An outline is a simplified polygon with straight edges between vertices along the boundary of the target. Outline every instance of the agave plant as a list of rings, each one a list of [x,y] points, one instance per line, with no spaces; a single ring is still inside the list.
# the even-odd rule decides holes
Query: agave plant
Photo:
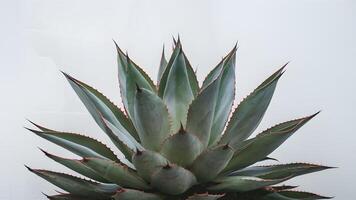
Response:
[[[102,143],[92,138],[79,134],[55,131],[31,122],[37,129],[28,129],[37,135],[68,150],[81,157],[81,160],[59,157],[42,150],[49,158],[90,179],[84,179],[70,175],[46,170],[27,168],[32,172],[52,183],[65,191],[52,196],[46,195],[50,200],[160,200],[171,199],[194,200],[239,199],[284,200],[307,199],[326,199],[331,198],[307,192],[295,191],[294,186],[277,185],[294,177],[331,168],[325,166],[303,163],[282,164],[259,166],[253,165],[259,162],[271,158],[267,157],[288,138],[318,113],[281,123],[266,130],[254,137],[250,137],[261,121],[270,102],[278,81],[284,72],[284,65],[264,81],[237,106],[231,114],[235,92],[235,69],[236,45],[207,76],[201,86],[197,80],[196,75],[187,58],[179,39],[174,42],[172,55],[167,62],[163,51],[159,69],[157,85],[155,85],[148,75],[121,50],[116,43],[118,58],[118,75],[124,112],[97,90],[65,73],[63,73],[96,122],[123,155],[119,159],[114,152]]]

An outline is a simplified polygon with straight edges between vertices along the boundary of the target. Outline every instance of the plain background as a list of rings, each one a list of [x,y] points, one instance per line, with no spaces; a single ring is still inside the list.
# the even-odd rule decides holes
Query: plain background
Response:
[[[116,56],[112,39],[117,40],[120,46],[155,79],[163,43],[167,46],[166,53],[170,54],[171,36],[180,34],[184,48],[193,66],[197,68],[199,81],[239,40],[239,48],[237,56],[237,103],[263,80],[287,61],[291,61],[286,72],[280,81],[272,102],[259,129],[256,133],[277,123],[310,114],[321,109],[322,113],[299,131],[271,155],[282,163],[300,161],[335,166],[340,168],[293,179],[290,184],[300,185],[300,189],[332,196],[339,200],[356,199],[355,188],[356,167],[355,104],[356,4],[353,0],[293,0],[247,1],[225,0],[215,1],[167,0],[127,1],[31,0],[19,1],[1,1],[0,62],[1,71],[0,78],[1,104],[0,119],[1,127],[0,150],[0,200],[28,199],[32,200],[45,199],[41,191],[53,195],[55,187],[27,171],[22,165],[71,172],[44,156],[36,147],[41,147],[52,153],[75,158],[72,154],[24,130],[22,126],[30,126],[26,118],[55,129],[79,132],[98,138],[112,146],[105,135],[96,125],[59,71],[63,70],[83,81],[93,85],[121,107],[116,70]]]

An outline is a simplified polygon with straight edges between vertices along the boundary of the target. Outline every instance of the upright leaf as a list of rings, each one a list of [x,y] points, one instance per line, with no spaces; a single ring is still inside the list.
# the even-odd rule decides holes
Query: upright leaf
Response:
[[[216,200],[224,196],[224,194],[212,194],[205,193],[201,194],[195,194],[187,198],[186,200]]]
[[[86,197],[99,198],[103,198],[108,197],[114,194],[116,190],[120,188],[120,187],[114,184],[105,184],[89,181],[75,177],[70,175],[45,170],[33,169],[26,166],[28,169],[30,171],[41,177],[49,182],[66,191],[72,193],[70,194],[77,195]]]
[[[162,77],[163,73],[164,72],[166,68],[168,63],[167,62],[166,58],[165,57],[165,49],[163,45],[163,48],[160,62],[158,74],[157,81],[157,85],[159,85],[159,83]]]
[[[158,151],[160,147],[164,140],[169,136],[170,130],[170,126],[169,121],[170,117],[166,106],[160,97],[159,97],[154,93],[150,91],[145,89],[140,89],[138,86],[134,102],[134,108],[135,116],[134,123],[138,132],[142,145],[146,148],[150,150]]]
[[[117,49],[118,57],[117,56],[118,64],[118,74],[120,86],[121,97],[127,113],[132,120],[133,118],[133,103],[135,92],[136,84],[143,88],[153,91],[155,91],[156,87],[153,82],[147,74],[136,64],[131,60],[127,54],[125,55],[119,47],[115,41],[115,43]]]
[[[277,83],[279,79],[283,73],[284,66],[272,75],[261,84],[248,96],[242,101],[234,112],[229,122],[225,132],[221,139],[221,143],[225,143],[228,142],[232,145],[239,145],[243,141],[250,136],[260,123],[264,115],[271,100],[276,87]]]
[[[187,65],[181,48],[171,66],[167,79],[167,83],[163,95],[163,99],[168,108],[169,112],[172,117],[172,132],[177,132],[179,129],[181,123],[186,124],[186,118],[188,109],[191,102],[194,98],[194,95],[191,88],[187,71]]]
[[[256,137],[245,142],[245,145],[243,145],[236,151],[234,156],[228,165],[224,170],[224,172],[228,172],[238,170],[244,168],[253,164],[264,158],[271,153],[277,148],[296,131],[311,119],[319,113],[317,113],[310,116],[282,123],[264,131],[258,135]]]

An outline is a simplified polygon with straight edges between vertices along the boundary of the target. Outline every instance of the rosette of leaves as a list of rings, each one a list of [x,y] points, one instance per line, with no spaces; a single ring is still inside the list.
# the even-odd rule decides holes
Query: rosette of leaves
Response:
[[[236,46],[213,68],[200,86],[197,80],[196,75],[182,48],[180,40],[174,41],[173,52],[167,62],[163,51],[159,68],[157,84],[117,46],[118,75],[124,112],[97,90],[65,73],[64,74],[72,87],[96,122],[122,154],[123,158],[118,158],[114,152],[101,142],[81,134],[62,132],[46,128],[32,122],[36,129],[29,129],[33,133],[82,157],[80,160],[60,157],[49,153],[41,149],[49,158],[86,177],[86,179],[66,174],[46,170],[27,168],[32,172],[65,191],[54,195],[46,195],[49,199],[56,200],[159,200],[172,199],[195,200],[236,199],[287,200],[306,199],[326,199],[331,198],[315,194],[294,190],[293,186],[277,185],[294,177],[331,168],[325,166],[303,163],[279,164],[267,166],[253,165],[264,160],[287,139],[318,113],[278,124],[258,134],[254,137],[250,137],[261,121],[270,103],[277,84],[284,71],[285,65],[270,76],[245,98],[240,102],[236,109],[232,109],[235,96],[235,68]]]

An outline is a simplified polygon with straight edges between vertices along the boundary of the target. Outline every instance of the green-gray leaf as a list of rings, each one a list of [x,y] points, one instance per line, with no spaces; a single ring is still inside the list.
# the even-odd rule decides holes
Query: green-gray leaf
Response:
[[[224,170],[224,172],[229,172],[241,169],[251,165],[266,157],[282,144],[286,140],[295,132],[306,123],[315,116],[316,116],[319,112],[310,116],[286,122],[277,125],[264,131],[255,137],[245,142],[238,148],[233,157],[228,165]]]
[[[111,182],[101,176],[93,170],[85,165],[79,160],[73,159],[63,158],[49,153],[41,149],[40,149],[46,156],[59,163],[65,166],[74,171],[78,172],[78,173],[83,175],[94,180],[105,183],[109,183]]]
[[[154,93],[148,90],[144,89],[137,88],[134,105],[134,109],[135,115],[134,123],[139,135],[141,141],[143,146],[147,149],[157,151],[159,150],[161,145],[165,139],[169,136],[170,130],[170,126],[169,121],[170,117],[166,106],[160,97],[159,97]]]
[[[159,195],[152,193],[147,193],[142,191],[130,189],[120,189],[112,198],[115,200],[163,200],[163,198]]]
[[[201,194],[195,194],[187,198],[186,200],[216,200],[224,196],[224,194],[212,194],[205,193]]]
[[[89,181],[75,177],[70,175],[45,170],[33,169],[26,166],[30,171],[41,177],[49,182],[66,191],[72,194],[86,197],[101,198],[110,196],[114,194],[116,190],[120,188],[120,187],[114,184],[105,184]]]
[[[26,128],[29,130],[39,136],[64,148],[80,156],[85,157],[92,157],[105,158],[116,161],[119,161],[115,154],[106,146],[102,143],[92,138],[82,135],[72,133],[52,131],[39,131]]]
[[[123,187],[127,187],[141,189],[148,189],[150,188],[148,184],[140,177],[138,175],[135,171],[129,168],[125,165],[121,163],[116,162],[105,159],[95,158],[86,158],[82,160],[83,164],[84,164],[92,169],[106,179],[111,181]]]
[[[220,143],[225,143],[229,142],[233,146],[238,145],[250,136],[260,123],[270,103],[278,81],[283,73],[284,66],[272,75],[261,84],[248,96],[242,101],[234,112],[229,122],[225,132],[221,139]]]
[[[145,150],[143,151],[137,151],[134,155],[132,159],[132,161],[139,175],[148,182],[151,182],[151,177],[155,171],[168,163],[167,159],[160,154],[153,151]]]

